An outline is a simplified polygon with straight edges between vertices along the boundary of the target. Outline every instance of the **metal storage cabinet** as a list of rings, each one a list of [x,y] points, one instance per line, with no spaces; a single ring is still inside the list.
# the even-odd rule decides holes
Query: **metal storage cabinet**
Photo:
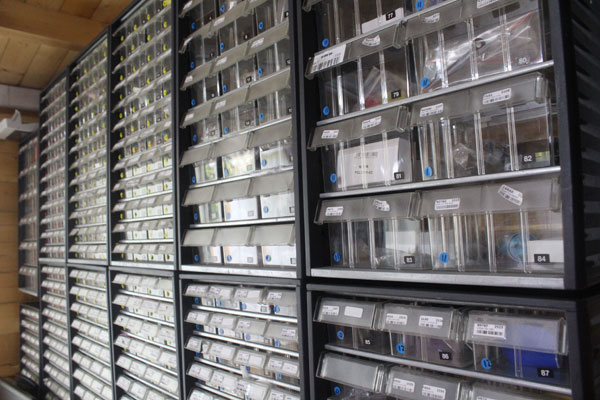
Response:
[[[187,271],[222,274],[291,278],[300,278],[304,275],[301,221],[304,213],[299,193],[302,170],[298,156],[298,131],[296,107],[294,2],[286,0],[248,1],[243,2],[206,0],[181,2],[178,10],[180,18],[178,34],[178,78],[177,83],[179,128],[178,157],[180,225],[179,233],[181,269]]]
[[[284,398],[289,400],[309,398],[306,383],[306,338],[304,314],[304,289],[293,281],[281,279],[271,279],[267,282],[258,278],[191,274],[180,275],[181,306],[179,318],[182,322],[180,334],[183,346],[184,387],[186,399],[206,398],[251,399],[275,400]]]
[[[40,318],[39,303],[33,303],[29,304],[20,304],[20,318],[20,375],[25,378],[39,391],[40,383],[39,379],[41,369],[40,346]]]
[[[554,0],[481,2],[452,0],[441,2],[376,2],[367,10],[360,1],[324,0],[295,3],[298,44],[297,70],[302,164],[306,166],[303,182],[306,240],[307,274],[314,277],[576,290],[591,287],[598,283],[596,188],[598,170],[592,156],[598,147],[595,136],[597,85],[596,56],[586,43],[598,29],[598,7],[585,1],[559,2]],[[396,216],[420,221],[416,251],[398,247],[390,240],[392,234],[406,239],[407,231],[384,228],[393,223],[381,215],[391,204],[379,198],[400,193],[413,193],[415,209],[391,209]],[[557,177],[554,193],[545,200],[549,207],[543,224],[539,212],[522,203],[533,198],[514,187]],[[504,29],[514,30],[515,24],[525,24],[531,28],[504,38],[501,53],[512,49],[508,55],[486,61],[486,54],[494,54],[493,39],[479,41],[484,35]],[[504,199],[474,212],[468,201],[476,198],[459,190],[481,186],[485,192],[480,201],[488,201],[492,190],[500,191],[496,197]],[[529,232],[500,232],[497,227],[511,225],[503,203],[520,205],[517,210]],[[359,196],[372,203],[356,211],[341,203]],[[498,135],[507,111],[511,111],[511,138]],[[438,247],[444,235],[451,236],[458,231],[458,239]],[[327,235],[347,244],[343,254]],[[504,158],[494,159],[494,149],[507,148]],[[388,262],[382,252],[397,251],[396,259]],[[481,242],[477,234],[482,232],[483,248],[473,249],[468,245]],[[516,39],[527,30],[527,47]],[[459,46],[475,39],[482,47]],[[535,132],[524,126],[535,123]]]
[[[94,40],[70,66],[68,96],[69,111],[68,120],[68,172],[67,195],[68,199],[67,246],[67,257],[70,263],[84,263],[96,265],[108,265],[108,242],[107,226],[108,222],[107,197],[108,152],[107,148],[109,115],[108,108],[108,32],[103,32],[98,39]]]
[[[176,5],[169,0],[147,0],[132,3],[112,24],[109,39],[110,90],[109,109],[111,120],[109,138],[110,158],[109,169],[110,210],[109,227],[111,239],[111,265],[128,266],[139,266],[143,268],[176,269],[176,206],[177,194],[175,189],[176,173],[173,161],[177,132],[175,107],[176,101],[172,95],[176,90],[175,67]]]
[[[321,398],[329,392],[332,399],[341,398],[348,386],[401,398],[413,396],[437,382],[448,392],[448,398],[457,398],[494,385],[500,399],[516,393],[510,390],[521,387],[520,395],[547,399],[562,395],[575,399],[597,399],[597,369],[593,364],[593,349],[597,349],[597,317],[598,296],[569,300],[541,297],[472,293],[466,298],[464,293],[434,290],[322,284],[308,284],[308,315],[311,398]],[[350,366],[365,370],[354,378],[342,371],[351,371]],[[346,365],[346,369],[328,370],[327,367]],[[554,354],[552,363],[544,359],[544,354]]]
[[[38,175],[39,179],[39,227],[38,231],[40,238],[38,251],[40,261],[52,260],[65,262],[66,258],[65,250],[66,242],[66,193],[67,169],[66,164],[67,142],[67,90],[68,80],[67,73],[63,72],[41,93],[40,106],[39,159]]]
[[[180,326],[178,310],[180,310],[177,279],[175,273],[150,269],[111,267],[109,273],[110,308],[112,335],[113,368],[116,398],[180,399],[184,397],[181,382],[181,348],[179,332]]]

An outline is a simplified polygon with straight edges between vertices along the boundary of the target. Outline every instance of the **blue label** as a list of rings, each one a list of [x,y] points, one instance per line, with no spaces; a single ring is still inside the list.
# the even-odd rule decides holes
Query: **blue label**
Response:
[[[194,217],[193,215],[194,220],[198,220],[199,218],[198,213],[194,213]]]
[[[222,335],[224,331],[223,328],[219,328],[219,334],[221,334]]]
[[[196,330],[200,330],[201,326],[198,324],[195,325],[196,329]]]
[[[266,259],[267,262],[270,262],[271,260],[271,256],[270,255],[266,255],[265,259]]]
[[[226,261],[231,261],[232,259],[233,258],[229,255],[227,255],[226,259],[228,260]]]
[[[191,29],[192,31],[196,29],[196,22],[192,22],[191,25]]]
[[[263,23],[262,21],[258,23],[258,26],[259,30],[263,30],[264,28],[264,21]]]
[[[195,99],[191,99],[191,106],[195,106],[196,104],[196,100]]]
[[[276,374],[276,379],[279,380],[281,380],[282,379],[282,375],[279,373]]]
[[[221,305],[221,300],[219,299],[217,299],[215,303],[219,308]]]
[[[335,252],[333,256],[335,262],[340,262],[341,258],[339,254],[340,253]]]
[[[260,113],[259,116],[259,118],[262,122],[264,119],[264,113]]]
[[[323,115],[328,116],[330,112],[330,110],[328,106],[324,106],[322,111],[323,113]]]
[[[343,330],[342,332],[341,330],[337,332],[337,335],[338,339],[343,340],[345,336]]]
[[[278,348],[281,346],[280,340],[278,339],[276,339],[274,343],[275,347]]]
[[[417,10],[422,10],[424,7],[424,2],[423,0],[419,0],[417,1],[415,6]]]
[[[192,140],[195,144],[197,141],[197,136],[195,133],[192,138]]]
[[[223,85],[223,93],[226,93],[228,89],[227,90],[227,85]]]
[[[334,173],[333,172],[330,176],[330,180],[333,184],[334,183],[337,181],[337,175]]]
[[[431,177],[433,174],[433,170],[430,166],[426,167],[424,173],[426,177]]]
[[[224,43],[225,42],[221,42],[219,47],[221,51],[222,50],[223,50],[225,46]]]
[[[230,213],[226,213],[225,217],[226,217],[227,220],[231,218]]]
[[[406,353],[405,352],[405,348],[404,344],[398,344],[397,343],[396,348],[397,353],[402,354]]]
[[[449,261],[449,257],[448,253],[444,252],[442,252],[439,257],[440,261],[445,264],[446,263]]]
[[[200,300],[198,297],[195,297],[194,300],[195,304],[199,304]]]
[[[251,367],[247,366],[245,367],[247,372],[250,372],[250,368]]]
[[[277,313],[280,311],[280,307],[276,305],[274,307],[274,312]]]
[[[493,365],[491,360],[487,358],[483,358],[481,361],[481,365],[485,370],[489,370],[492,368],[492,364]]]
[[[220,8],[221,12],[225,12],[226,11],[226,7],[223,3]]]
[[[338,396],[341,394],[341,390],[340,387],[336,386],[334,388],[334,394]]]
[[[258,68],[258,72],[257,70],[258,76],[262,76],[263,75],[263,71],[262,68]]]
[[[226,169],[224,170],[224,174],[226,177],[230,174],[229,173],[228,169]]]
[[[263,212],[264,214],[269,213],[269,210],[268,206],[264,206],[263,208]]]
[[[224,133],[227,134],[229,133],[229,128],[228,127],[224,127]]]
[[[326,39],[323,39],[322,44],[323,47],[328,47],[330,43],[329,39],[328,38],[324,38]]]
[[[191,61],[190,64],[190,68],[193,69],[195,68],[195,61]]]
[[[261,161],[261,164],[264,168],[267,164],[267,161],[268,160],[264,159]]]
[[[194,175],[192,178],[192,183],[196,184],[194,183],[196,183],[196,178]]]
[[[420,82],[420,84],[422,88],[426,88],[429,87],[430,83],[430,82],[429,78],[423,78]]]

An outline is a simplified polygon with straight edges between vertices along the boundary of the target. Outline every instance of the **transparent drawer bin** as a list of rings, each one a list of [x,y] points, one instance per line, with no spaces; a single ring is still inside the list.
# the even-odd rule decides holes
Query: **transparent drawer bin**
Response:
[[[547,80],[541,74],[531,74],[447,95],[442,99],[436,99],[415,103],[412,107],[411,124],[414,128],[414,135],[418,138],[422,180],[430,180],[455,178],[547,167],[555,165],[558,151],[555,128],[552,123],[551,91]]]
[[[495,312],[471,311],[469,313],[466,339],[473,347],[475,369],[482,372],[500,375],[511,376],[532,381],[537,381],[557,385],[568,385],[569,381],[568,354],[566,330],[566,320],[560,316],[547,316],[536,314],[514,314]]]
[[[293,187],[293,171],[256,177],[250,179],[225,183],[224,184],[189,190],[185,197],[183,206],[193,206],[193,222],[200,225],[228,221],[237,221],[261,219],[293,217],[295,213]]]
[[[424,93],[507,71],[512,71],[544,61],[545,52],[544,35],[541,22],[541,14],[537,0],[516,1],[512,0],[502,0],[480,4],[473,2],[447,1],[442,5],[407,20],[406,37],[412,44],[416,77],[416,86],[419,93]],[[424,1],[417,4],[424,5]]]
[[[375,393],[380,393],[384,382],[385,368],[384,364],[345,356],[333,353],[325,353],[321,355],[316,377],[327,380],[337,384],[332,387],[334,394],[339,395],[350,392],[349,387]]]
[[[427,224],[429,243],[423,246],[422,252],[434,270],[468,272],[559,274],[564,272],[560,186],[557,179],[543,179],[519,181],[425,192],[422,197],[419,214],[423,222]]]
[[[526,391],[516,391],[501,387],[488,385],[480,383],[474,383],[472,386],[472,398],[477,400],[478,399],[508,400],[533,400],[556,399],[559,397],[555,397],[549,394],[539,395],[534,393],[530,393]]]
[[[193,247],[193,259],[195,264],[212,265],[224,265],[244,267],[254,266],[259,267],[296,268],[295,228],[294,224],[283,224],[279,225],[191,230],[186,232],[183,242],[183,247]]]
[[[414,400],[429,399],[462,400],[467,399],[470,392],[468,384],[455,377],[448,377],[435,374],[431,374],[417,370],[398,366],[388,369],[385,389],[385,393],[399,399]]]
[[[333,192],[406,183],[413,182],[413,160],[412,151],[413,145],[410,132],[407,128],[408,120],[408,112],[406,108],[399,107],[350,119],[333,124],[322,126],[315,129],[312,136],[309,149],[314,150],[320,149],[322,154],[325,191]]]
[[[317,215],[316,224],[327,224],[329,235],[329,244],[332,267],[340,267],[384,269],[419,269],[423,267],[420,250],[424,245],[422,244],[421,223],[415,216],[419,201],[419,193],[402,193],[397,195],[389,196],[342,199],[338,200],[322,200]]]
[[[466,318],[463,311],[451,308],[425,307],[413,305],[391,304],[385,304],[378,313],[377,329],[390,333],[391,354],[398,357],[446,365],[461,368],[469,367],[472,363],[472,352],[469,346],[464,342],[464,333],[466,322]]]
[[[321,119],[326,119],[374,107],[410,96],[413,91],[409,77],[407,49],[404,45],[404,31],[400,25],[395,25],[375,34],[316,53],[310,60],[305,74],[307,78],[317,77],[319,83]]]
[[[376,331],[374,325],[375,318],[379,305],[374,303],[337,299],[324,298],[320,300],[318,310],[315,316],[315,321],[328,324],[329,343],[344,347],[351,348],[381,354],[389,354],[389,336],[387,333]]]

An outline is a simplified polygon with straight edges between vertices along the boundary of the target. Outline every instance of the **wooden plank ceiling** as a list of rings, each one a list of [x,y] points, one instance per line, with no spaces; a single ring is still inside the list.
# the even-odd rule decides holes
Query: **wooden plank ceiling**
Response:
[[[0,83],[8,85],[38,89],[42,89],[57,75],[129,4],[131,0],[0,0]]]

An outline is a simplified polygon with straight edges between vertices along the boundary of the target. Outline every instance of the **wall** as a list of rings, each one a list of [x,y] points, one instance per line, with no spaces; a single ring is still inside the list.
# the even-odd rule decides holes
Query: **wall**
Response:
[[[37,299],[18,291],[18,253],[17,249],[18,243],[18,141],[0,141],[0,377],[13,376],[17,374],[19,369],[19,303],[37,301]]]

